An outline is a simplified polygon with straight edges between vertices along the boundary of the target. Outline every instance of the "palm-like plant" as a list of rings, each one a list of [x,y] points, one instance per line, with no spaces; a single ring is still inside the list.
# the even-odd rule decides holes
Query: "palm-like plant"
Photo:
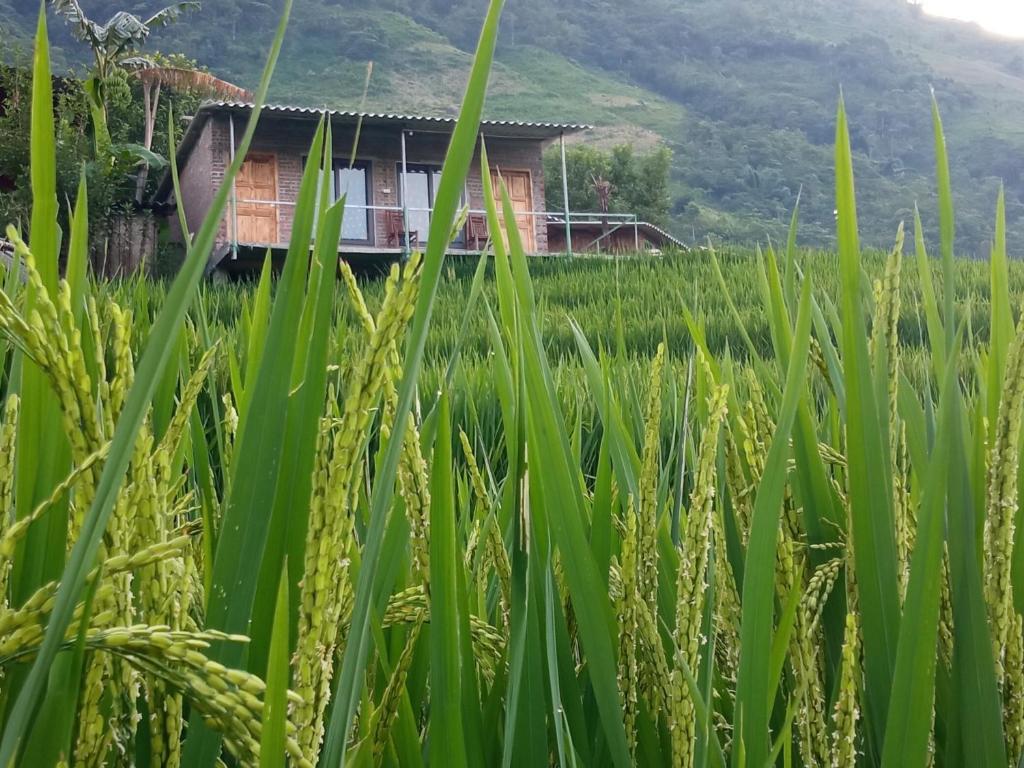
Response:
[[[183,14],[201,8],[199,0],[188,0],[167,6],[146,19],[125,11],[116,12],[104,25],[88,18],[77,0],[51,0],[52,9],[71,26],[76,39],[88,44],[93,54],[95,65],[93,74],[86,83],[86,90],[89,96],[96,136],[97,154],[102,154],[109,145],[109,137],[107,129],[105,87],[108,80],[118,68],[138,68],[152,66],[152,62],[138,54],[153,29],[165,27],[177,21]]]
[[[157,12],[145,20],[126,11],[118,11],[104,25],[94,21],[86,16],[77,0],[50,0],[54,11],[73,27],[73,35],[78,40],[89,44],[95,60],[95,75],[101,81],[110,76],[116,68],[146,66],[152,64],[146,59],[136,55],[153,29],[168,26],[178,20],[184,13],[199,9],[201,5],[197,0],[189,0],[172,4]]]

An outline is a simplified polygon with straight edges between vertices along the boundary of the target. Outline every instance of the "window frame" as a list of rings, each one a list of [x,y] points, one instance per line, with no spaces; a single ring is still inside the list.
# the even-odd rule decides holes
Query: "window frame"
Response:
[[[367,232],[367,239],[353,239],[342,237],[341,242],[347,244],[373,246],[376,239],[376,220],[375,211],[371,208],[374,204],[373,193],[373,164],[371,160],[358,159],[352,162],[335,158],[333,162],[333,202],[340,200],[341,173],[350,168],[363,170],[365,175],[365,196],[367,209],[362,212],[366,216]],[[346,210],[346,217],[351,213]]]
[[[443,171],[443,164],[434,163],[406,162],[404,168],[402,162],[396,162],[396,176],[398,180],[398,193],[397,197],[401,210],[405,212],[405,203],[404,199],[405,187],[403,180],[403,171],[406,167],[410,173],[423,173],[427,176],[429,203],[429,216],[432,221],[436,203],[437,189],[435,185],[435,177],[440,175]],[[467,243],[466,228],[462,226],[457,237],[449,246],[457,249],[466,247]],[[421,233],[421,243],[425,244],[430,233]],[[465,200],[465,191],[461,196],[464,204]]]

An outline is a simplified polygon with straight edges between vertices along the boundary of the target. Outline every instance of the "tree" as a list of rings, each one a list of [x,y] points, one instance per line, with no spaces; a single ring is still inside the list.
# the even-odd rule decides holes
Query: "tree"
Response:
[[[196,0],[187,0],[170,5],[157,12],[144,21],[140,17],[125,11],[116,12],[105,24],[100,24],[87,18],[77,0],[51,0],[52,7],[73,29],[75,39],[89,44],[95,60],[95,74],[100,79],[106,79],[116,67],[150,64],[149,60],[135,56],[154,29],[168,26],[176,21],[186,12],[200,9],[201,3]]]
[[[672,155],[668,148],[661,147],[648,153],[638,154],[630,144],[615,146],[611,151],[604,151],[585,145],[571,147],[567,150],[566,163],[570,210],[580,212],[597,211],[601,208],[598,196],[599,180],[609,183],[611,187],[609,211],[613,213],[634,213],[642,220],[661,225],[666,224],[670,214],[669,171]],[[561,160],[558,150],[552,150],[545,156],[546,200],[549,210],[561,210],[564,206],[562,187],[555,181],[561,178]]]
[[[50,0],[54,11],[70,25],[75,38],[89,45],[95,61],[93,74],[86,83],[86,90],[90,97],[98,155],[110,146],[107,127],[107,110],[106,89],[110,79],[117,69],[150,66],[153,62],[136,55],[154,28],[166,27],[175,22],[186,12],[199,9],[201,5],[197,0],[188,0],[167,6],[145,20],[126,11],[118,11],[103,25],[88,18],[77,0]]]
[[[90,107],[82,81],[68,77],[55,77],[53,85],[57,196],[59,200],[74,200],[83,172],[88,180],[90,233],[102,233],[111,215],[131,199],[135,180],[129,174],[138,160],[121,153],[101,163],[91,158]],[[5,180],[0,186],[0,223],[16,223],[27,232],[32,205],[30,169],[31,105],[31,68],[24,59],[17,58],[13,66],[0,66],[0,178]],[[141,125],[141,113],[119,78],[112,89],[110,106],[113,146],[124,146]],[[61,206],[62,226],[66,226],[66,208]]]

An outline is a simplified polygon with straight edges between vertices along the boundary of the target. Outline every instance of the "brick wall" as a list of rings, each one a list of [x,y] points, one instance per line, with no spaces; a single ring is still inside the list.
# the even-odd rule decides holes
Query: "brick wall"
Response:
[[[278,200],[282,202],[295,202],[298,198],[299,189],[304,169],[304,156],[296,152],[285,152],[277,151],[278,171]],[[284,243],[290,242],[294,215],[294,206],[282,206],[278,212],[278,224],[279,242]]]
[[[194,234],[200,227],[207,212],[212,204],[213,197],[223,178],[223,167],[221,169],[219,178],[215,179],[213,173],[213,129],[211,123],[207,120],[187,161],[180,171],[180,183],[183,198],[181,202],[190,234]],[[183,242],[178,215],[170,215],[169,220],[172,237],[176,242]]]
[[[214,189],[218,189],[222,184],[231,159],[230,142],[231,131],[229,121],[226,116],[218,115],[210,119],[211,133],[211,169],[210,180]],[[230,216],[230,201],[228,212],[221,223],[217,238],[219,242],[228,242],[228,216]],[[238,127],[236,124],[236,142],[238,139]]]
[[[266,119],[254,138],[251,151],[276,154],[278,162],[278,199],[283,205],[279,208],[278,231],[280,243],[287,243],[291,236],[294,208],[287,204],[296,202],[307,153],[315,130],[315,122],[307,119]],[[214,191],[223,180],[230,157],[229,124],[226,115],[211,118],[183,174],[183,187],[186,174],[197,185],[206,184],[207,193],[183,189],[186,198],[194,197],[197,202],[187,202],[186,211],[208,210]],[[401,142],[399,131],[364,130],[360,138],[357,160],[369,163],[372,197],[370,205],[395,206],[400,205],[399,168],[401,161]],[[511,170],[529,171],[533,182],[533,210],[544,210],[544,181],[541,143],[537,141],[488,139],[488,154],[493,167]],[[448,146],[448,136],[429,133],[413,133],[407,137],[407,163],[441,166]],[[484,205],[480,161],[477,155],[467,181],[468,202],[473,209],[482,209]],[[333,131],[336,164],[346,163],[354,139],[351,129],[340,127]],[[377,210],[372,217],[371,245],[383,248],[386,244],[386,212]],[[538,252],[547,251],[547,226],[541,216],[535,220],[535,240]],[[241,119],[235,118],[236,141],[240,138],[244,127]],[[221,226],[218,240],[228,242],[226,220]],[[189,218],[189,228],[197,226]],[[203,150],[204,140],[209,149]]]
[[[546,211],[545,198],[545,182],[543,165],[542,146],[539,142],[510,140],[490,139],[486,138],[488,158],[492,167],[499,170],[516,171],[529,171],[533,186],[533,211]],[[483,183],[479,153],[475,156],[467,181],[470,206],[474,209],[484,209]],[[534,217],[534,228],[536,249],[538,253],[546,253],[548,249],[546,220],[542,217]]]

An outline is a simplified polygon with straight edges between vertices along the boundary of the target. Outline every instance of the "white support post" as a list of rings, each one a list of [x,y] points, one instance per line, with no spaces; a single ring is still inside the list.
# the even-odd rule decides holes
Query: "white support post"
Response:
[[[639,224],[639,222],[637,214],[633,214],[635,250],[638,255],[640,251]]]
[[[232,178],[231,201],[231,241],[232,259],[237,261],[238,255],[238,228],[236,175]],[[229,147],[230,163],[234,164],[236,152],[235,141],[235,128],[233,114],[229,118]]]
[[[573,257],[572,232],[570,218],[569,191],[568,184],[565,136],[563,131],[560,135],[561,168],[565,226],[566,246],[568,256]]]
[[[402,204],[403,224],[404,228],[403,261],[408,261],[410,254],[410,234],[408,216],[408,200],[407,187],[408,171],[406,137],[406,131],[403,127],[401,134],[401,151],[402,173],[401,186]]]
[[[469,223],[470,211],[472,210],[470,193],[468,180],[468,176],[464,183],[462,205],[467,211],[466,218],[463,222],[462,230],[463,240],[463,249],[469,252]]]

